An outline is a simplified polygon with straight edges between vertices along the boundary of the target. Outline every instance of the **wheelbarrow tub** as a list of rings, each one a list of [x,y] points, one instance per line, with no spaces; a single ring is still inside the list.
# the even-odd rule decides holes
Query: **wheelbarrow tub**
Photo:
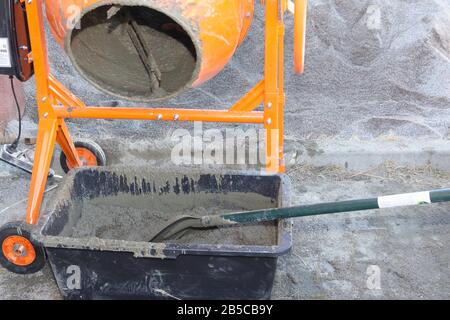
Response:
[[[280,207],[289,205],[289,181],[285,175],[268,175],[259,173],[244,173],[217,171],[202,172],[189,169],[165,170],[143,168],[133,169],[117,168],[86,168],[73,171],[66,178],[55,197],[48,213],[42,219],[32,237],[45,247],[49,262],[64,299],[270,299],[278,257],[288,252],[292,244],[292,221],[288,220],[274,222],[274,241],[265,245],[248,243],[240,244],[227,242],[203,243],[149,243],[147,239],[131,240],[109,236],[101,237],[89,235],[84,237],[75,234],[73,230],[86,213],[84,203],[103,200],[112,210],[116,210],[117,202],[113,199],[126,202],[129,207],[144,203],[150,206],[182,211],[195,206],[218,206],[227,211],[260,209],[266,207]],[[110,210],[104,206],[100,214],[107,216]],[[123,222],[113,227],[124,228]]]

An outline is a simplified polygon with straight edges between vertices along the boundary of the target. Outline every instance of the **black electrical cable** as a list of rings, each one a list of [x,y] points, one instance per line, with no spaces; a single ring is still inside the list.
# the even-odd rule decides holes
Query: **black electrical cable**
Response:
[[[11,149],[13,150],[17,149],[17,147],[20,141],[22,132],[22,116],[19,103],[17,97],[14,84],[14,77],[12,76],[10,76],[11,88],[15,102],[17,109],[18,115],[19,129],[18,134],[16,139],[10,146]]]

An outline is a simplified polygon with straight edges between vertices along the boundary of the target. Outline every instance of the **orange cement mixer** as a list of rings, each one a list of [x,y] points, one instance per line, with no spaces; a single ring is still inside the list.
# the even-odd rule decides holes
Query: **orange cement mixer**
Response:
[[[253,0],[21,0],[13,2],[26,16],[26,28],[31,46],[19,48],[25,60],[34,70],[39,121],[27,209],[23,220],[10,223],[0,228],[0,263],[10,271],[22,274],[38,272],[45,264],[44,248],[31,240],[30,231],[39,222],[41,206],[56,144],[61,148],[60,163],[65,172],[85,166],[101,166],[107,163],[106,155],[96,141],[72,139],[66,119],[109,119],[187,122],[201,121],[227,123],[241,123],[258,125],[264,128],[265,142],[264,170],[269,173],[282,173],[285,169],[283,144],[285,93],[284,86],[285,12],[294,13],[294,70],[299,73],[303,72],[307,7],[307,0],[260,0],[264,10],[264,52],[256,53],[264,62],[261,79],[230,107],[225,109],[216,109],[206,106],[194,106],[188,109],[165,106],[132,106],[121,107],[88,105],[73,93],[50,72],[43,7],[45,1],[48,21],[53,34],[66,51],[79,72],[94,86],[110,94],[132,100],[144,101],[159,100],[177,95],[189,87],[198,85],[211,78],[222,70],[246,35],[251,23],[253,11]]]
[[[97,88],[115,96],[136,101],[147,101],[158,100],[174,96],[192,86],[196,86],[212,78],[223,69],[247,34],[253,16],[254,0],[122,0],[105,1],[101,0],[46,0],[46,11],[50,27],[55,38],[66,51],[72,62],[82,75]]]

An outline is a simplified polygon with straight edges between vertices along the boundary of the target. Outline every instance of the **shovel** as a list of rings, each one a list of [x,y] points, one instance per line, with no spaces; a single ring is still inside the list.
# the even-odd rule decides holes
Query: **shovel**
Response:
[[[207,229],[228,226],[238,225],[246,223],[255,223],[280,219],[301,217],[330,214],[396,207],[421,205],[442,202],[446,202],[450,201],[450,189],[437,189],[439,190],[384,196],[375,198],[352,200],[346,201],[297,206],[281,208],[274,208],[217,215],[209,215],[200,217],[186,216],[181,216],[174,219],[169,224],[150,240],[150,242],[160,242],[166,240],[177,238],[181,238],[187,231],[194,229]]]

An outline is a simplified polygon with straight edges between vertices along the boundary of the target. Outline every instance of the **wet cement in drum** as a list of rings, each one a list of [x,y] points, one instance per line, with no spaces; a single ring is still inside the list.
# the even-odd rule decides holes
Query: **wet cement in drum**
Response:
[[[236,210],[225,210],[219,207],[207,208],[198,208],[170,213],[147,209],[128,207],[113,206],[93,201],[87,201],[82,206],[82,212],[81,216],[74,226],[71,236],[77,238],[96,237],[104,239],[109,239],[133,241],[148,241],[162,229],[176,216],[184,215],[199,216],[231,212]],[[253,225],[231,226],[214,229],[200,230],[192,230],[180,239],[167,241],[171,243],[208,244],[237,245],[257,245],[268,246],[277,244],[277,225],[274,221]]]
[[[197,62],[195,48],[189,36],[176,22],[159,12],[143,7],[126,7],[136,21],[147,45],[151,50],[158,68],[162,74],[160,88],[151,88],[151,81],[142,61],[127,31],[127,27],[120,10],[112,16],[111,10],[116,10],[110,6],[103,6],[90,12],[83,17],[81,23],[82,29],[73,31],[70,45],[73,59],[86,77],[100,88],[110,93],[126,98],[141,100],[157,99],[172,95],[185,87],[193,78]]]

